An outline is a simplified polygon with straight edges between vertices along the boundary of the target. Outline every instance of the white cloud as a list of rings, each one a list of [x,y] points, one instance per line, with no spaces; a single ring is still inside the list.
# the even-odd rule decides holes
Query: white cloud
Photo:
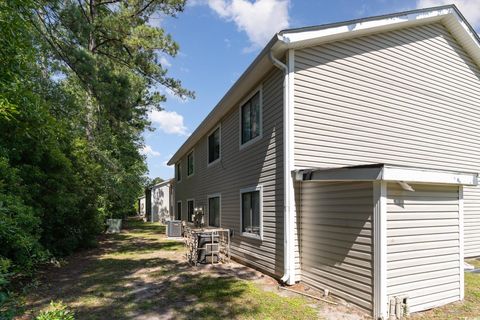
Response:
[[[445,5],[451,4],[455,4],[459,9],[468,21],[477,31],[480,27],[480,0],[417,0],[417,7],[422,8]]]
[[[208,0],[208,5],[222,18],[228,21],[233,21],[239,30],[246,32],[251,44],[250,50],[260,48],[266,44],[276,32],[289,27],[289,0],[255,0],[255,3],[248,0]]]
[[[150,145],[146,145],[139,151],[143,154],[148,156],[152,156],[157,157],[161,155],[160,152],[153,150],[151,146]]]
[[[149,115],[150,120],[154,125],[158,125],[161,130],[169,134],[188,135],[186,126],[184,124],[184,120],[183,116],[179,114],[174,111],[161,111],[153,110]]]
[[[171,67],[172,64],[169,61],[166,57],[162,55],[161,57],[160,55],[159,61],[162,66],[162,67],[167,68]]]

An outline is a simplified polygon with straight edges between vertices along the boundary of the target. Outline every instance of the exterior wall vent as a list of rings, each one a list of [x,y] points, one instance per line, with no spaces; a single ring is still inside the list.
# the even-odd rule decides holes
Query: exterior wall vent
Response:
[[[408,297],[406,296],[397,296],[393,297],[389,297],[389,320],[393,320],[402,319],[408,316],[409,314]]]

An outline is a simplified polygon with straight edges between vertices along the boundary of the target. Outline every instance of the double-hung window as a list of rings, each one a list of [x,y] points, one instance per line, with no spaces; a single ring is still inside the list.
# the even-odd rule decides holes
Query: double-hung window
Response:
[[[182,218],[182,202],[180,201],[177,202],[176,213],[176,220],[181,220]]]
[[[260,137],[262,133],[262,114],[261,106],[260,91],[258,91],[246,102],[241,106],[241,145],[243,145]]]
[[[208,163],[210,164],[220,159],[220,141],[221,129],[219,125],[208,137]]]
[[[249,236],[261,239],[263,235],[262,228],[262,187],[253,187],[255,188],[243,189],[241,192],[241,231],[243,235]]]
[[[194,216],[194,200],[192,199],[187,201],[187,221],[189,222],[193,222]]]
[[[209,197],[208,202],[208,222],[209,226],[218,227],[220,227],[220,195],[213,195]]]
[[[187,156],[187,177],[192,176],[194,173],[194,151],[192,150]]]
[[[175,166],[176,178],[177,182],[180,182],[182,178],[181,166],[181,162],[178,162]]]

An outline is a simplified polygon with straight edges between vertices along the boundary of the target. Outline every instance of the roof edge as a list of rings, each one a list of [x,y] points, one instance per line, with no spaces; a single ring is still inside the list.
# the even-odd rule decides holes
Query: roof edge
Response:
[[[236,104],[235,98],[247,94],[236,91],[240,88],[246,91],[249,82],[258,82],[266,73],[267,65],[273,66],[268,58],[269,51],[274,51],[278,57],[287,49],[313,45],[311,41],[315,39],[325,42],[342,40],[351,37],[386,31],[390,29],[406,27],[411,23],[427,23],[448,17],[455,20],[457,24],[461,26],[461,36],[468,34],[468,39],[463,41],[471,47],[467,51],[480,68],[480,37],[454,4],[449,5],[412,10],[383,15],[374,16],[358,19],[302,28],[296,28],[283,30],[276,34],[272,38],[207,116],[168,161],[167,165],[173,165],[186,153],[190,151],[197,142]],[[264,67],[264,73],[259,72],[252,76],[253,70],[260,66]]]

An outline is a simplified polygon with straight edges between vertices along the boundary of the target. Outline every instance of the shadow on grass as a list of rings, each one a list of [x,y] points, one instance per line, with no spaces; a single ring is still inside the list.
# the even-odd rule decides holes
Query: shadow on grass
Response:
[[[98,261],[81,275],[75,275],[70,278],[64,277],[58,280],[67,285],[50,298],[56,300],[62,300],[73,308],[77,319],[128,319],[147,314],[154,315],[153,319],[190,319],[194,318],[213,319],[234,318],[241,314],[254,317],[258,308],[254,305],[246,305],[241,297],[248,289],[247,282],[228,276],[216,276],[201,274],[189,274],[191,267],[186,263],[160,258],[134,260],[130,259],[102,259]],[[146,280],[143,275],[136,272],[146,268],[153,270],[149,274],[150,279]],[[45,300],[42,304],[49,302]]]
[[[39,299],[29,305],[30,309],[37,310],[47,305],[52,300],[61,300],[75,311],[76,319],[130,319],[138,317],[145,319],[220,319],[245,318],[249,319],[262,318],[280,318],[297,319],[306,318],[303,305],[299,307],[296,301],[288,302],[273,294],[263,292],[249,281],[259,276],[249,268],[236,268],[235,272],[220,267],[206,266],[193,268],[177,257],[182,255],[183,243],[178,241],[169,241],[159,235],[157,238],[143,235],[153,233],[158,234],[159,226],[135,222],[126,223],[126,232],[109,236],[96,252],[73,259],[56,273],[50,272],[50,279],[45,287],[38,295]],[[212,268],[213,272],[203,270]],[[283,317],[288,313],[291,317]],[[292,310],[297,313],[292,315]]]

